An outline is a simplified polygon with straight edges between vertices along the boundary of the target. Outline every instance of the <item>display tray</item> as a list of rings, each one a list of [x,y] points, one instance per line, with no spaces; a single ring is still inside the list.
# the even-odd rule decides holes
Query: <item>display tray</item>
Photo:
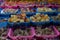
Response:
[[[3,28],[0,28],[0,40],[7,40],[8,38],[7,39],[8,36],[8,31],[10,30],[5,27],[1,27]]]
[[[57,37],[59,34],[57,30],[55,30],[55,28],[50,28],[48,27],[46,28],[47,31],[44,30],[45,28],[38,27],[38,30],[35,28],[35,32],[37,37],[43,37],[45,39],[45,38],[54,38],[54,37]],[[47,32],[48,30],[50,30],[49,32]],[[39,32],[38,30],[40,30]],[[49,29],[47,30],[47,29]],[[43,30],[44,30],[44,31]],[[45,32],[44,31],[45,31]],[[45,33],[45,34],[44,34]]]
[[[60,26],[55,26],[55,28],[59,33],[60,35]]]
[[[7,26],[7,22],[0,22],[0,28],[5,27]]]
[[[18,28],[18,29],[16,28],[16,29],[9,29],[10,31],[9,31],[9,36],[11,39],[30,39],[33,38],[34,35],[34,31],[33,31],[34,30],[33,28],[27,28],[25,29],[25,28],[24,29],[23,28],[22,29],[21,28]],[[25,33],[22,33],[22,32],[25,32]],[[26,29],[28,29],[27,31]],[[21,32],[22,34],[20,34]],[[14,34],[16,34],[16,36]],[[18,33],[19,35],[17,35]],[[17,30],[16,29],[17,29]],[[19,32],[18,32],[19,31]],[[25,33],[26,33],[26,34]]]

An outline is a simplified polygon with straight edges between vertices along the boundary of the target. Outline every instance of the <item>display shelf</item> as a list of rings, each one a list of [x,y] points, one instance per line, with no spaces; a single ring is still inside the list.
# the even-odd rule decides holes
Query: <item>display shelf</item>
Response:
[[[0,0],[0,35],[3,35],[1,36],[0,36],[0,40],[4,40],[2,39],[7,40],[60,40],[59,38],[60,36],[60,1],[58,0],[59,1],[55,0]],[[7,34],[4,32],[7,31]],[[6,27],[6,31],[5,29]],[[45,33],[46,32],[48,33]]]

